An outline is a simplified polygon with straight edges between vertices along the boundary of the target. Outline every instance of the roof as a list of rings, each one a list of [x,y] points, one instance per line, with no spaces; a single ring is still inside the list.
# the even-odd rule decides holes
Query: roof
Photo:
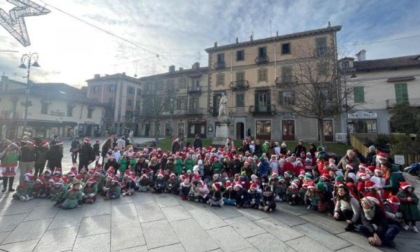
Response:
[[[355,61],[354,64],[354,69],[357,71],[363,71],[384,70],[388,69],[411,68],[420,68],[420,55],[410,55],[412,56],[407,56],[391,58],[373,60]]]
[[[195,74],[199,74],[199,75],[207,73],[207,71],[210,69],[207,67],[202,67],[195,69],[193,68],[189,69],[177,70],[173,72],[167,72],[165,73],[148,76],[142,77],[138,79],[142,81],[156,78],[169,77],[174,77],[174,75],[181,75],[185,74],[195,76]]]
[[[98,74],[95,75],[94,78],[86,80],[86,82],[93,81],[110,80],[117,80],[124,79],[133,82],[139,82],[139,79],[138,79],[134,77],[128,76],[124,73],[119,73],[115,74],[109,75],[108,74],[101,76]]]
[[[270,37],[256,40],[248,41],[221,46],[213,47],[205,49],[208,53],[226,50],[227,49],[238,48],[253,45],[259,44],[276,42],[278,41],[294,39],[304,37],[318,35],[326,33],[341,31],[341,26],[330,26],[330,27],[313,30],[306,31],[278,36]]]

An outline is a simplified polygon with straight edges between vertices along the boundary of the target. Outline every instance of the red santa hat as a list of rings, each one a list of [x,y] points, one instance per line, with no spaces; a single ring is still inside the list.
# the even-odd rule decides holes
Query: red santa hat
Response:
[[[293,180],[291,183],[292,187],[298,188],[300,185],[300,181],[298,180]]]
[[[370,173],[371,175],[374,174],[375,166],[371,165],[367,167],[366,172]]]
[[[361,163],[360,165],[359,163],[359,169],[365,169],[366,170],[367,169],[366,165]]]
[[[378,167],[374,170],[374,174],[377,176],[384,174],[383,173],[382,169],[379,167]]]
[[[217,190],[220,190],[222,185],[222,183],[220,182],[214,182],[212,185],[213,188]]]
[[[157,176],[161,178],[165,176],[164,175],[163,171],[159,171],[158,175]]]
[[[83,139],[83,142],[88,143],[90,143],[90,139],[87,137]]]
[[[87,181],[88,184],[94,183],[97,181],[92,177],[90,177]]]
[[[56,174],[60,174],[61,175],[62,174],[62,170],[61,167],[55,167],[53,174],[56,175]]]
[[[242,183],[235,183],[234,188],[235,189],[239,188],[243,188],[244,187],[240,184]]]
[[[324,170],[321,175],[320,177],[324,179],[330,179],[331,177],[329,173],[329,171],[325,170]]]
[[[256,183],[251,183],[250,188],[251,189],[256,190],[258,188],[258,184]]]
[[[42,141],[40,144],[41,147],[48,147],[49,145],[48,141]]]
[[[359,178],[363,180],[366,180],[370,178],[370,175],[364,172],[360,172],[359,174]]]
[[[352,164],[346,164],[345,168],[348,169],[353,170],[354,168]]]
[[[315,182],[313,181],[308,181],[306,182],[307,184],[308,189],[315,189]]]
[[[70,172],[71,172],[77,176],[78,172],[77,168],[73,166],[72,168],[71,166]]]
[[[134,181],[136,179],[136,175],[133,173],[129,175],[128,178]]]
[[[119,180],[117,176],[115,176],[112,178],[112,182],[115,183],[119,183]]]
[[[390,204],[399,205],[400,205],[400,201],[398,197],[394,195],[391,195],[387,200]]]
[[[376,184],[373,182],[369,180],[366,180],[364,186],[365,184],[365,188],[370,189],[372,189],[376,188]]]
[[[368,197],[365,197],[361,200],[363,201],[369,205],[370,206],[379,205],[380,202],[379,201],[377,198],[370,196],[366,196]]]
[[[400,188],[403,190],[407,189],[408,187],[412,187],[411,186],[408,182],[404,181],[402,182],[400,182]]]
[[[388,156],[387,154],[383,152],[379,152],[377,155],[377,159],[381,161],[386,161],[388,157]]]
[[[227,189],[232,188],[232,184],[228,179],[225,183],[225,188]]]

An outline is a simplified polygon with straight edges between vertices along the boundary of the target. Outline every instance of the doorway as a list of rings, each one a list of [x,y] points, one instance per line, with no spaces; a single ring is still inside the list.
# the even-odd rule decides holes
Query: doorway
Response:
[[[295,140],[295,121],[293,120],[282,120],[282,140],[290,141]]]
[[[244,123],[243,122],[240,122],[236,123],[236,137],[234,138],[239,139],[244,139],[245,135],[244,127]]]

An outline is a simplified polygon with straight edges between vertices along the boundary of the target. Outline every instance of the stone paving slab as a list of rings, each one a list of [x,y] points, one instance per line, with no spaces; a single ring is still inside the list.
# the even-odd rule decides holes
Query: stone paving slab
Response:
[[[179,205],[180,206],[168,207],[162,208],[162,210],[166,218],[169,222],[181,220],[190,219],[191,217],[191,215],[186,210],[183,206]]]
[[[253,247],[253,245],[251,244],[238,234],[232,227],[228,226],[226,227],[217,228],[210,230],[207,231],[212,238],[218,243],[223,251],[239,251],[246,248]]]
[[[329,251],[333,251],[322,245],[316,241],[306,236],[299,238],[285,242],[287,245],[291,247],[297,251],[304,252],[308,251],[309,252],[318,251],[322,251],[324,252]]]
[[[110,221],[111,216],[109,215],[99,215],[101,216],[97,216],[87,217],[83,218],[81,225],[79,230],[78,237],[82,237],[95,235],[107,233],[110,233],[110,228],[111,219]]]
[[[32,252],[37,244],[38,242],[38,240],[29,240],[31,241],[18,242],[4,245],[0,246],[0,250],[10,252]]]
[[[177,244],[161,247],[154,249],[148,251],[150,252],[184,252],[186,251],[182,245],[183,244],[179,244],[181,243]]]
[[[310,213],[305,215],[299,216],[303,219],[309,222],[326,230],[330,233],[337,234],[345,232],[344,227],[345,229],[346,223],[343,221],[336,221],[332,218],[325,218],[325,215],[314,213]]]
[[[277,238],[284,242],[290,240],[298,238],[303,236],[305,235],[291,228],[285,224],[276,220],[272,218],[265,218],[267,219],[263,219],[255,221],[254,223],[273,235]]]
[[[144,223],[141,224],[144,232],[144,236],[147,244],[148,249],[151,249],[169,245],[172,245],[180,242],[177,236],[172,228],[170,224],[167,220],[159,220],[161,221],[156,221]]]
[[[299,225],[295,227],[296,230],[317,241],[325,246],[330,249],[335,250],[336,250],[347,247],[351,245],[350,243],[342,239],[332,235],[328,232],[310,223],[306,223],[306,224]]]
[[[14,243],[26,241],[34,240],[38,241],[42,236],[48,227],[49,224],[51,223],[52,219],[42,219],[40,220],[33,220],[20,223],[8,236],[3,242],[2,244]]]
[[[68,227],[80,227],[85,211],[82,207],[76,209],[63,211],[63,210],[59,211],[55,216],[51,224],[49,225],[48,230],[49,230]]]
[[[263,234],[248,238],[247,240],[256,247],[259,251],[270,252],[276,252],[280,251],[289,252],[296,251],[272,235],[270,234],[264,233],[266,234]]]
[[[84,252],[84,251],[88,252],[99,251],[110,251],[110,233],[106,233],[104,234],[100,234],[83,237],[77,237],[73,248],[73,251]]]
[[[195,220],[191,219],[185,219],[187,220],[172,221],[171,224],[176,234],[180,240],[186,252],[187,251],[195,252],[204,251],[209,251],[214,250],[219,248],[219,245],[213,239],[209,238],[206,232]]]
[[[246,238],[254,236],[265,233],[267,232],[262,228],[255,224],[246,217],[242,216],[243,217],[239,217],[225,220],[225,222],[235,229],[242,237]]]
[[[213,212],[212,212],[208,210],[210,209],[206,208],[199,209],[201,208],[197,209],[191,210],[189,212],[194,219],[199,223],[201,227],[207,230],[210,229],[221,227],[228,225],[228,224],[221,219],[218,215]]]
[[[0,228],[0,232],[12,231],[25,219],[28,214],[24,213],[23,214],[19,214],[6,216],[0,216],[0,224],[1,222]]]
[[[371,246],[368,242],[367,238],[357,233],[351,232],[347,232],[339,234],[337,236],[349,242],[362,249],[367,251],[374,252],[383,250],[376,247]]]
[[[39,241],[37,245],[33,251],[46,252],[52,252],[59,251],[72,250],[78,231],[78,227],[66,227],[68,228],[63,228],[51,230],[47,230]]]

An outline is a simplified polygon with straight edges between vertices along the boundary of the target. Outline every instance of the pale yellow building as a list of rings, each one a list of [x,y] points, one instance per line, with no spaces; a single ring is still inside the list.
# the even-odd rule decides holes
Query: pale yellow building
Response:
[[[284,35],[279,35],[262,39],[254,39],[251,35],[250,40],[239,42],[237,38],[236,43],[221,46],[215,43],[213,47],[205,49],[209,55],[209,64],[208,81],[209,85],[208,104],[211,115],[208,119],[208,127],[214,128],[217,122],[218,106],[222,92],[227,94],[230,120],[229,132],[232,137],[238,139],[242,139],[248,135],[258,139],[267,140],[293,140],[302,139],[310,141],[316,141],[318,137],[318,128],[316,120],[302,117],[283,108],[285,103],[293,103],[294,93],[281,87],[283,83],[294,81],[290,78],[300,62],[314,60],[314,56],[322,54],[327,50],[334,52],[332,59],[334,66],[337,59],[337,46],[336,33],[341,30],[341,26],[329,26],[324,28]],[[333,141],[334,132],[339,128],[340,122],[339,118],[325,118],[324,125],[325,140]]]

